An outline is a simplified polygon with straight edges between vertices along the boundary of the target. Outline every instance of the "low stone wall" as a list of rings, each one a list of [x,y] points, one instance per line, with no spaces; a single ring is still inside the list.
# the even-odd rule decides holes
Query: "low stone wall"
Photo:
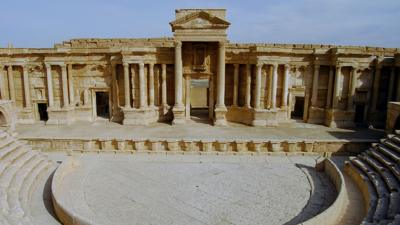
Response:
[[[386,129],[388,132],[392,132],[393,131],[396,124],[397,120],[400,120],[400,102],[389,102],[388,105],[387,115],[386,124]]]
[[[320,224],[329,225],[334,225],[338,224],[338,220],[341,218],[344,213],[344,210],[347,203],[347,191],[343,175],[336,165],[329,159],[325,159],[323,162],[323,166],[325,174],[326,174],[335,186],[337,191],[338,195],[336,199],[331,206],[330,206],[325,210],[321,213],[314,217],[300,224],[303,225],[322,225]]]
[[[62,185],[64,177],[73,172],[79,166],[78,162],[71,157],[65,161],[59,166],[54,175],[51,186],[52,190],[52,199],[54,210],[59,220],[65,225],[96,225],[91,221],[83,217],[82,215],[78,215],[70,209],[68,209],[67,204],[60,198],[62,189]]]
[[[215,140],[209,139],[205,140],[179,139],[115,139],[111,138],[99,139],[71,139],[55,138],[51,139],[41,138],[27,138],[25,139],[35,150],[48,151],[68,151],[91,152],[102,152],[129,153],[142,152],[153,153],[212,154],[307,154],[357,154],[360,150],[368,148],[374,140],[313,140]]]

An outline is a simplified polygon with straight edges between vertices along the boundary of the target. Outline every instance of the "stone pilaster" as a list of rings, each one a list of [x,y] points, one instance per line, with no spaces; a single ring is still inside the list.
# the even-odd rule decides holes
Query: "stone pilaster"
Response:
[[[124,71],[124,85],[125,103],[125,108],[131,108],[130,99],[130,89],[129,68],[129,64],[127,63],[123,63]]]
[[[9,90],[9,94],[10,100],[11,100],[15,101],[16,99],[15,91],[14,80],[12,65],[8,65],[7,68],[8,78]]]
[[[154,65],[155,64],[151,63],[149,65],[149,82],[148,80],[149,86],[149,104],[150,108],[154,108],[155,106],[154,99],[155,95],[154,86]]]
[[[238,96],[239,80],[239,64],[234,64],[234,77],[233,94],[233,106],[238,106]]]
[[[223,42],[219,42],[218,55],[218,63],[217,84],[217,96],[216,107],[214,111],[215,112],[215,116],[214,125],[222,126],[226,125],[226,120],[225,115],[227,111],[224,101],[225,97],[225,43]]]
[[[245,93],[246,91],[245,98],[245,107],[250,108],[251,94],[251,64],[247,64],[246,67],[246,84]]]
[[[68,64],[68,80],[69,96],[69,102],[71,107],[73,107],[75,106],[74,91],[73,73],[73,66],[72,64]]]

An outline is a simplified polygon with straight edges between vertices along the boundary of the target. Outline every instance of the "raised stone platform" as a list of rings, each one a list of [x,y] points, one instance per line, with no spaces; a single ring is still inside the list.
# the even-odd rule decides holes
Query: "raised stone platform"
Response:
[[[53,182],[53,193],[57,201],[56,211],[74,215],[76,221],[85,221],[91,224],[218,224],[297,224],[313,217],[328,208],[337,196],[334,186],[323,172],[317,172],[314,168],[317,159],[310,157],[245,156],[184,156],[140,155],[133,157],[106,154],[100,155],[85,154],[79,159],[75,158],[74,167],[60,167],[60,171],[56,173]],[[68,217],[60,217],[61,221],[68,225]]]
[[[73,124],[68,126],[47,126],[40,124],[28,126],[21,125],[16,128],[22,139],[26,140],[35,148],[44,151],[63,151],[100,152],[104,151],[123,152],[174,152],[202,154],[217,153],[249,154],[260,153],[277,154],[298,153],[304,154],[313,153],[356,153],[368,147],[370,143],[378,141],[384,134],[380,131],[362,128],[358,129],[348,129],[330,128],[320,125],[300,123],[288,123],[275,128],[268,128],[252,127],[236,124],[230,124],[226,127],[217,127],[204,123],[190,121],[183,125],[172,125],[160,123],[147,126],[129,126],[106,122],[86,123]]]

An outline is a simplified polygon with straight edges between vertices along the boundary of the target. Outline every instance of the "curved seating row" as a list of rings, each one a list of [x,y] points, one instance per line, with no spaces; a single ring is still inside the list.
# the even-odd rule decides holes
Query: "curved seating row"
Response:
[[[365,200],[367,204],[365,209],[366,215],[362,223],[363,225],[382,224],[400,224],[400,135],[398,130],[396,133],[388,135],[386,139],[381,139],[379,143],[373,144],[371,148],[351,159],[345,163],[345,171],[355,181],[362,192]]]
[[[54,169],[55,163],[39,152],[31,149],[25,143],[18,140],[15,136],[4,131],[0,131],[0,224],[9,225],[31,225],[36,224],[31,220],[30,209],[31,197],[36,184],[42,179],[48,179],[43,175],[48,173],[49,169]]]

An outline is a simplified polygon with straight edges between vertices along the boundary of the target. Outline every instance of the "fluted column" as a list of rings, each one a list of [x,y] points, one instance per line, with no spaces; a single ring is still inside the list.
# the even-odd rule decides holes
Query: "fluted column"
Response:
[[[155,94],[154,87],[154,65],[155,64],[151,63],[149,65],[149,82],[148,80],[149,86],[149,106],[153,108],[154,108],[154,98]]]
[[[166,106],[167,104],[167,92],[166,75],[166,64],[162,64],[161,69],[162,67],[161,80],[161,94],[162,96],[161,100],[161,104],[162,106]]]
[[[68,80],[69,96],[69,102],[71,106],[74,106],[75,105],[74,94],[74,90],[73,77],[72,68],[72,64],[68,64]]]
[[[330,66],[329,77],[328,86],[327,97],[326,104],[326,108],[331,108],[332,100],[332,88],[334,76],[334,71],[332,66]]]
[[[124,71],[124,85],[125,103],[125,108],[131,108],[130,102],[130,86],[129,81],[130,83],[129,74],[129,64],[127,63],[123,63]]]
[[[237,106],[238,104],[238,91],[239,85],[238,87],[239,79],[239,64],[234,64],[234,77],[233,94],[233,106]]]
[[[251,94],[251,64],[247,64],[246,67],[246,88],[245,103],[245,107],[250,108]]]
[[[376,112],[378,99],[379,91],[380,82],[381,74],[381,66],[377,64],[374,79],[373,87],[372,100],[371,110]]]
[[[63,108],[69,106],[69,102],[68,98],[69,98],[68,94],[68,90],[67,69],[65,64],[62,64],[61,67],[61,80],[62,84],[63,102]]]
[[[15,99],[15,91],[14,80],[12,68],[12,65],[8,65],[7,70],[8,76],[9,92],[10,100],[11,100],[15,101],[16,97]]]
[[[355,91],[357,84],[356,68],[354,67],[352,67],[350,81],[348,82],[350,82],[348,94],[348,99],[347,110],[352,111],[354,107],[353,106],[355,94]]]
[[[262,68],[262,64],[257,64],[256,67],[256,71],[255,88],[254,93],[255,91],[254,105],[255,109],[260,109],[261,97],[261,78]]]
[[[314,73],[313,78],[312,95],[311,104],[313,107],[317,107],[318,97],[318,88],[319,70],[320,66],[317,64],[315,65],[314,66]]]
[[[31,104],[30,89],[30,85],[28,71],[28,67],[29,66],[25,65],[23,67],[23,81],[24,93],[25,107],[27,108],[31,108]]]
[[[332,108],[335,109],[338,107],[339,95],[339,88],[340,82],[339,84],[341,73],[341,68],[342,67],[338,66],[336,68],[336,73],[334,81],[333,99],[333,104]]]
[[[394,65],[391,69],[390,78],[389,84],[388,97],[388,101],[392,101],[393,92],[395,80],[395,69]],[[398,88],[400,88],[399,86]]]
[[[2,100],[6,100],[6,96],[5,92],[6,90],[6,86],[4,76],[4,65],[0,64],[0,99]]]
[[[218,55],[218,62],[217,91],[217,96],[216,107],[225,107],[224,99],[225,97],[225,43],[223,42],[219,42]]]
[[[278,73],[278,65],[276,64],[274,64],[273,67],[272,85],[272,89],[271,104],[271,108],[275,109],[276,107],[276,101],[277,89]]]
[[[144,67],[144,63],[142,62],[140,63],[139,64],[139,94],[140,92],[139,101],[139,107],[142,109],[147,106],[146,105],[145,92],[146,92],[145,87],[145,80]]]
[[[288,91],[289,87],[290,71],[290,66],[286,64],[285,63],[284,70],[284,80],[283,85],[282,102],[282,108],[286,108],[288,104]]]
[[[49,64],[45,64],[46,68],[47,87],[48,89],[48,100],[49,108],[55,107],[54,106],[54,100],[53,83],[51,68],[51,65]]]
[[[183,78],[182,65],[182,42],[175,42],[175,106],[181,107],[183,106],[182,91]]]

